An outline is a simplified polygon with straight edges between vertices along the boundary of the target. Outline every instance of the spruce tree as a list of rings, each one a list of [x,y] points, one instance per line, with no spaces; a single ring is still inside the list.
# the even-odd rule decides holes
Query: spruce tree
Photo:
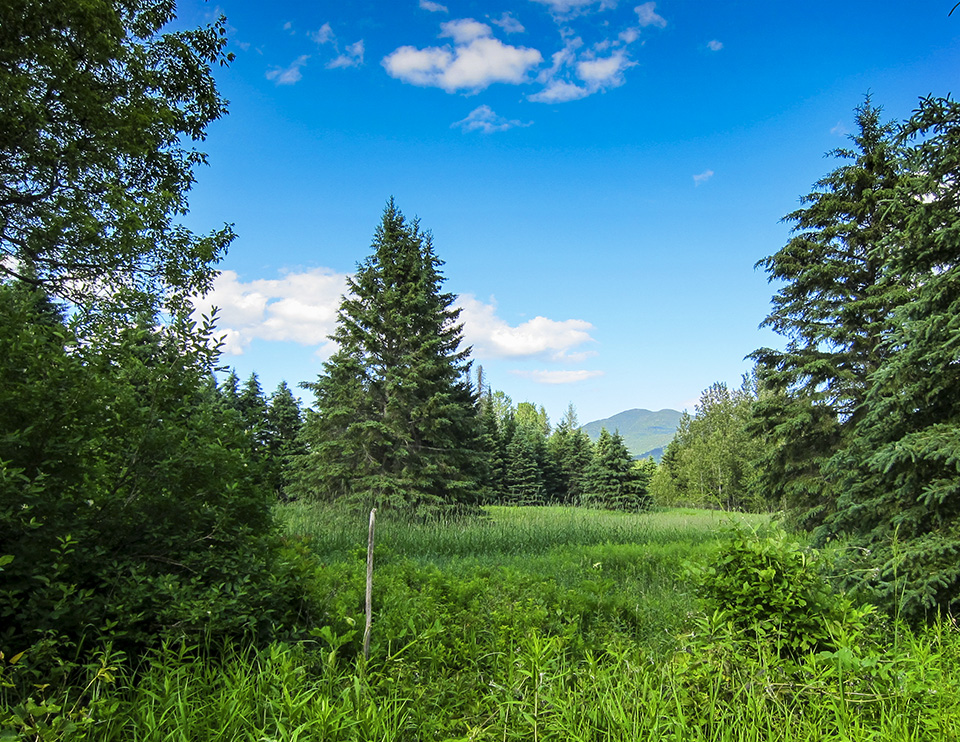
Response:
[[[643,487],[642,474],[636,469],[622,438],[618,432],[611,435],[604,427],[595,445],[593,460],[586,471],[586,492],[583,499],[584,504],[613,509],[640,509],[648,507],[650,503],[649,496]]]
[[[889,273],[901,279],[888,287],[894,309],[881,363],[872,375],[862,414],[845,456],[839,458],[837,469],[847,474],[836,517],[821,530],[821,540],[838,533],[850,534],[865,562],[856,573],[874,600],[895,610],[901,617],[914,620],[960,609],[960,345],[960,102],[928,97],[905,126],[903,137],[908,146],[907,171],[898,186],[896,207],[906,216],[894,250],[888,250]]]
[[[537,439],[529,430],[517,427],[507,449],[506,493],[510,504],[521,505],[543,504],[545,491],[536,443]]]
[[[854,148],[840,148],[828,154],[846,162],[816,183],[815,190],[801,199],[802,207],[784,218],[794,224],[794,235],[780,251],[756,264],[765,268],[771,281],[785,282],[773,299],[774,309],[763,323],[788,339],[784,351],[763,348],[753,353],[763,392],[755,408],[754,431],[765,437],[764,455],[758,465],[764,497],[802,511],[807,525],[816,525],[831,511],[838,492],[836,480],[824,466],[841,447],[862,411],[869,377],[879,366],[885,354],[883,341],[893,307],[900,301],[887,257],[895,249],[900,210],[893,208],[902,163],[894,125],[882,122],[881,111],[868,98],[856,111],[857,132],[850,137]]]
[[[429,514],[451,507],[478,503],[482,486],[482,454],[475,397],[469,379],[469,349],[460,348],[461,332],[453,294],[442,292],[441,262],[434,253],[431,235],[420,230],[419,221],[407,222],[391,198],[375,234],[371,254],[348,281],[349,294],[341,300],[336,330],[331,337],[339,346],[316,382],[307,385],[316,395],[316,412],[305,421],[302,438],[309,451],[293,460],[291,489],[300,495],[327,500],[342,500],[359,507],[379,506]]]
[[[265,418],[265,448],[267,456],[267,483],[277,495],[282,495],[288,482],[285,470],[287,460],[292,456],[304,453],[299,438],[303,417],[299,402],[294,396],[286,382],[282,381],[270,398]]]
[[[548,449],[559,472],[559,487],[555,498],[562,504],[578,504],[583,494],[586,470],[593,458],[593,445],[588,435],[580,429],[575,408],[571,403],[548,442]]]

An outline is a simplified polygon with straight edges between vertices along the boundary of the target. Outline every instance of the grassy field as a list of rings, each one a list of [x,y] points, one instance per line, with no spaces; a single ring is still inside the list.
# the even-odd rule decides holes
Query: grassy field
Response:
[[[88,697],[70,733],[54,730],[27,739],[167,740],[498,740],[943,740],[960,738],[960,639],[954,625],[946,622],[916,634],[879,622],[855,636],[839,625],[832,649],[800,657],[783,657],[761,636],[746,637],[701,608],[682,564],[710,565],[724,549],[729,528],[736,524],[761,540],[771,528],[766,517],[680,510],[634,514],[563,508],[490,508],[484,517],[418,525],[382,517],[377,526],[373,640],[369,661],[361,653],[367,520],[307,505],[286,505],[280,511],[289,534],[317,557],[307,588],[322,595],[329,612],[308,642],[263,649],[235,648],[215,663],[185,648],[167,648],[138,670],[135,685],[126,670],[112,684],[102,668],[92,668]],[[37,722],[57,717],[40,709],[32,716]]]

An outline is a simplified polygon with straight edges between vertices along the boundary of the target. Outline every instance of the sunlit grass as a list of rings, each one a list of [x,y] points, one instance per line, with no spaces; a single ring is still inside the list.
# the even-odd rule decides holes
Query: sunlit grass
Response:
[[[681,575],[684,561],[709,559],[732,523],[763,533],[770,521],[764,517],[689,510],[631,513],[563,508],[489,508],[484,516],[433,523],[409,523],[387,517],[378,522],[372,652],[368,662],[359,650],[367,518],[298,503],[279,510],[290,535],[303,541],[319,557],[311,588],[320,592],[329,612],[311,640],[293,645],[229,648],[217,658],[193,650],[167,647],[136,668],[121,669],[114,690],[102,689],[85,712],[91,723],[33,739],[159,742],[322,740],[332,742],[449,740],[603,742],[660,740],[704,742],[843,741],[915,742],[960,739],[960,631],[949,621],[916,633],[901,628],[896,648],[878,634],[869,652],[813,655],[790,669],[778,667],[776,656],[753,654],[742,644],[698,644],[691,638],[698,606]]]

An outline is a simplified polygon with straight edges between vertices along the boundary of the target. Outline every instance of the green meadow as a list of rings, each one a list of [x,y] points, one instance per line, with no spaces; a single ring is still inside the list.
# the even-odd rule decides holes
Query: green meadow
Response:
[[[960,735],[960,641],[955,624],[944,620],[916,633],[873,615],[828,625],[828,645],[793,654],[776,641],[777,628],[744,632],[731,615],[703,601],[696,577],[723,561],[732,541],[761,543],[774,552],[788,542],[766,516],[687,510],[628,513],[569,508],[488,508],[481,517],[418,524],[383,517],[377,522],[370,658],[362,656],[367,520],[313,505],[291,504],[279,511],[289,537],[311,568],[300,570],[307,587],[328,604],[330,612],[306,641],[230,647],[215,655],[199,647],[168,645],[134,668],[107,654],[91,667],[85,688],[40,688],[29,703],[9,701],[2,739],[140,741],[248,740],[252,741],[337,740],[946,740]],[[816,556],[792,541],[789,545],[807,566]]]

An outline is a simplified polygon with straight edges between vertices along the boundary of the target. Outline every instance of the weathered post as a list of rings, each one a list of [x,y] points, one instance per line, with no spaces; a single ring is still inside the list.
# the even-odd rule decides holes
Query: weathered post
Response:
[[[375,521],[376,507],[370,511],[368,539],[367,562],[366,593],[366,600],[365,604],[366,612],[366,617],[363,644],[363,652],[365,660],[369,660],[369,653],[371,629],[372,625],[372,590],[374,543]]]

